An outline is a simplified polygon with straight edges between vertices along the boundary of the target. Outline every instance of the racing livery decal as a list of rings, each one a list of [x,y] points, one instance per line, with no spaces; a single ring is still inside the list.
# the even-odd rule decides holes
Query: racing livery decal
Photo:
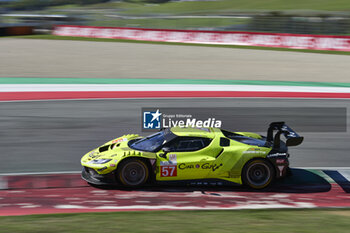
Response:
[[[219,182],[223,184],[243,184],[255,189],[262,189],[272,184],[275,179],[283,178],[289,174],[289,158],[288,147],[300,145],[304,139],[283,122],[272,122],[269,127],[265,136],[249,132],[232,132],[212,127],[205,128],[185,127],[179,127],[165,128],[146,137],[141,137],[135,134],[129,134],[108,142],[101,146],[92,150],[82,157],[81,162],[83,167],[82,178],[91,184],[102,185],[114,184],[132,187],[136,187],[151,183],[158,184],[169,182],[185,184],[206,184]],[[147,121],[154,126],[161,119],[160,111],[148,112]],[[281,139],[282,135],[286,140]]]
[[[176,177],[177,175],[177,166],[175,165],[170,165],[168,166],[160,166],[161,169],[160,174],[161,177]]]

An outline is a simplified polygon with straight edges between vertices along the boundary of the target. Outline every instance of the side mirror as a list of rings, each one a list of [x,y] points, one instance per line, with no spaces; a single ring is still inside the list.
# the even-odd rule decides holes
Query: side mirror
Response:
[[[161,150],[163,150],[163,152],[168,153],[171,151],[169,147],[165,147]]]
[[[171,151],[169,147],[163,147],[162,151],[165,152],[158,155],[161,156],[159,157],[166,158],[166,154],[170,152]]]

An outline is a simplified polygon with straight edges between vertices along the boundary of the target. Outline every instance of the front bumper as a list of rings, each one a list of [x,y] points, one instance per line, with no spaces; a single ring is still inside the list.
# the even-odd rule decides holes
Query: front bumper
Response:
[[[103,174],[103,175],[97,173],[94,169],[86,167],[84,167],[82,171],[82,176],[81,174],[82,179],[83,179],[89,183],[96,185],[116,185],[118,184],[115,173],[113,172],[107,174]]]

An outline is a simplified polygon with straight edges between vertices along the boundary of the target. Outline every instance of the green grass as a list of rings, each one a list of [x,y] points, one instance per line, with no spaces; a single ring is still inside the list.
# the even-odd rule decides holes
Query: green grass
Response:
[[[291,1],[281,0],[263,0],[265,1],[257,0],[220,0],[222,1],[192,2],[171,2],[163,4],[146,6],[133,4],[133,7],[128,7],[126,13],[132,14],[159,13],[181,14],[188,13],[225,13],[234,11],[251,10],[307,10],[330,11],[345,11],[350,10],[350,1],[346,0],[295,0]],[[127,8],[127,5],[123,6]]]
[[[91,8],[123,9],[125,13],[134,14],[161,13],[177,14],[200,13],[225,13],[235,11],[258,10],[306,10],[329,11],[346,11],[350,10],[350,1],[346,0],[295,0],[291,1],[281,0],[263,0],[265,1],[257,0],[219,0],[217,1],[205,1],[197,2],[199,1],[187,2],[170,2],[162,4],[147,4],[143,1],[123,2],[113,2],[83,6],[85,8]],[[68,9],[61,5],[60,7],[55,7],[55,9]],[[75,6],[81,8],[82,6]]]
[[[216,1],[205,1],[197,2],[199,1],[187,2],[170,2],[162,4],[147,4],[143,1],[125,2],[113,2],[83,6],[86,9],[100,8],[115,9],[122,9],[124,14],[153,14],[157,13],[174,14],[207,14],[228,13],[234,11],[271,10],[275,11],[296,10],[330,11],[346,11],[350,10],[350,1],[346,0],[295,0],[291,1],[281,0],[263,0],[265,1],[257,0],[220,0]],[[68,9],[61,5],[60,7],[55,7],[55,9]],[[82,6],[75,6],[78,8],[82,8]]]
[[[213,19],[207,18],[200,18],[190,19],[186,18],[178,19],[159,19],[153,18],[151,19],[129,19],[117,20],[115,19],[91,21],[88,25],[95,26],[99,26],[122,27],[131,27],[154,28],[159,28],[176,29],[180,28],[187,29],[191,28],[212,27],[224,27],[231,26],[234,24],[238,24],[247,20],[245,19],[235,19],[235,20],[224,18],[223,19],[217,18]]]
[[[285,0],[236,0],[218,0],[216,1],[208,1],[178,2],[170,2],[162,4],[148,4],[143,1],[111,2],[89,5],[67,5],[52,7],[49,9],[56,10],[83,9],[99,9],[118,10],[120,14],[144,15],[147,14],[174,14],[178,15],[189,14],[218,14],[223,13],[225,14],[236,11],[279,11],[294,10],[298,11],[302,10],[321,11],[350,11],[350,0],[295,0],[291,1]]]
[[[81,14],[85,14],[88,25],[97,26],[109,26],[154,28],[183,29],[214,28],[218,30],[224,29],[229,30],[240,23],[244,29],[244,25],[248,24],[251,19],[228,18],[224,19],[220,18],[203,19],[188,18],[178,19],[157,19],[153,18],[145,19],[125,19],[115,18],[116,15],[131,16],[172,16],[176,15],[187,16],[222,15],[226,16],[239,12],[254,12],[258,13],[262,11],[276,12],[283,11],[289,11],[288,13],[298,15],[300,11],[303,14],[312,14],[316,16],[321,14],[323,15],[327,12],[341,11],[343,12],[350,11],[350,0],[282,0],[227,0],[205,1],[177,2],[171,2],[160,4],[148,4],[142,0],[130,0],[119,2],[110,2],[88,5],[66,5],[51,7],[38,11],[30,12],[40,14],[66,14],[76,16]],[[315,27],[315,33],[322,33],[316,30],[319,27]],[[344,34],[349,31],[338,32]],[[17,12],[20,13],[29,13],[27,12]]]
[[[314,53],[325,54],[346,55],[350,55],[350,52],[340,51],[331,51],[315,50],[299,49],[277,48],[266,47],[250,46],[223,45],[198,44],[186,43],[163,42],[141,41],[132,40],[116,39],[91,38],[77,37],[62,36],[48,35],[30,35],[28,36],[22,36],[6,37],[9,38],[13,38],[36,39],[42,39],[65,40],[85,41],[104,42],[121,42],[134,43],[157,44],[171,45],[188,46],[194,46],[209,47],[241,49],[245,49],[266,50],[278,51],[299,52]]]
[[[252,210],[230,211],[158,211],[136,212],[95,213],[75,214],[37,215],[28,216],[0,217],[0,232],[33,233],[87,232],[85,233],[111,232],[213,232],[217,233],[226,232],[247,232],[251,233],[260,232],[282,232],[286,233],[293,232],[308,232],[329,233],[348,232],[350,228],[350,209],[326,210],[320,210],[314,209],[312,210]]]

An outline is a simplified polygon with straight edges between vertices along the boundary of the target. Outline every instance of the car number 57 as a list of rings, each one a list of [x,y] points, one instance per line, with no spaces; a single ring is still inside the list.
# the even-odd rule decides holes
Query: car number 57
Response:
[[[177,167],[176,165],[174,166],[161,166],[161,172],[160,176],[163,177],[173,177],[177,176]]]

